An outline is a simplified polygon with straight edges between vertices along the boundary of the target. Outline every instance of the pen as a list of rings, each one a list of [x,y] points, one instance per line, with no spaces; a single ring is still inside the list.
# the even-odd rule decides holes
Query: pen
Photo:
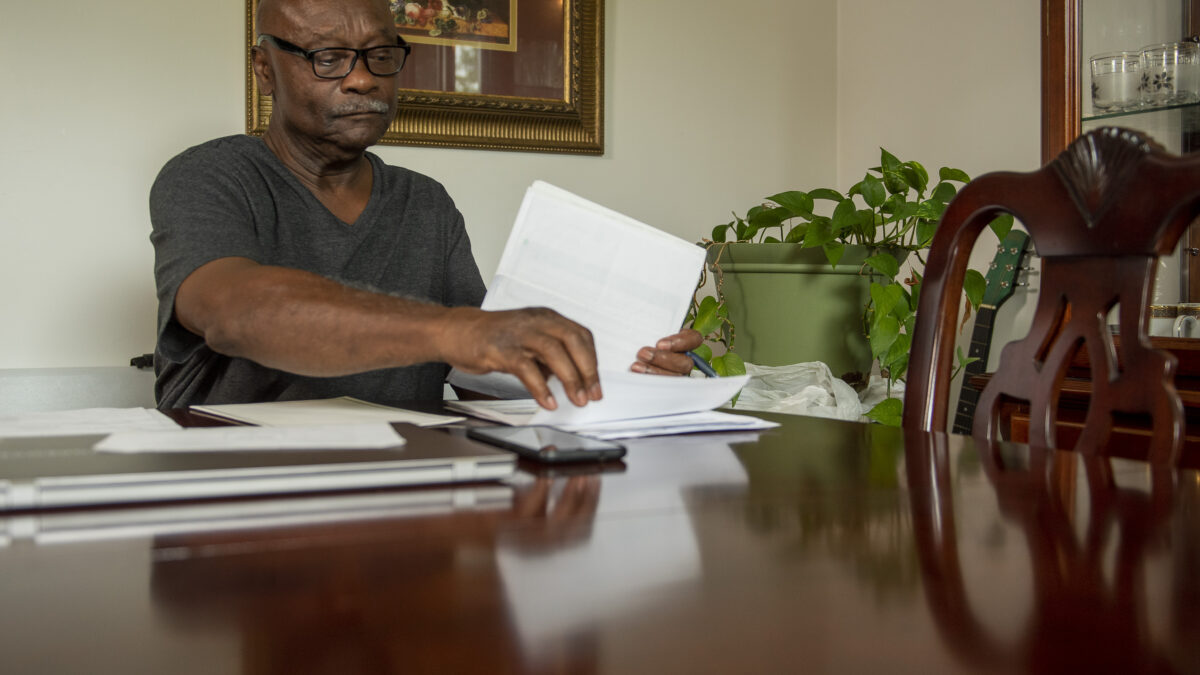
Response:
[[[701,357],[692,351],[686,351],[687,355],[691,358],[696,368],[702,372],[707,377],[714,378],[719,376],[713,368]]]

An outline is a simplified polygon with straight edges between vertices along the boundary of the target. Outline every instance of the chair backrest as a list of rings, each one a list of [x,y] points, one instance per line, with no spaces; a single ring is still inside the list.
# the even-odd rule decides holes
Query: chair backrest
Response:
[[[979,232],[997,215],[1010,212],[1028,229],[1042,264],[1038,301],[1029,335],[1004,347],[994,375],[979,397],[972,435],[989,439],[996,438],[1001,401],[1012,399],[1029,402],[1031,445],[1055,448],[1059,392],[1069,364],[1080,348],[1086,348],[1091,368],[1092,391],[1084,427],[1075,447],[1084,452],[1102,452],[1113,427],[1113,413],[1149,414],[1153,428],[1148,457],[1151,461],[1176,461],[1181,453],[1185,424],[1183,407],[1173,382],[1175,359],[1171,354],[1151,348],[1147,335],[1147,307],[1152,296],[1157,257],[1171,253],[1181,234],[1200,211],[1200,157],[1175,157],[1138,132],[1112,127],[1087,132],[1044,168],[1030,173],[997,172],[983,175],[965,186],[947,209],[933,241],[926,267],[907,380],[903,424],[912,429],[945,430],[960,295],[968,257]],[[1119,354],[1106,323],[1110,311],[1119,304]]]

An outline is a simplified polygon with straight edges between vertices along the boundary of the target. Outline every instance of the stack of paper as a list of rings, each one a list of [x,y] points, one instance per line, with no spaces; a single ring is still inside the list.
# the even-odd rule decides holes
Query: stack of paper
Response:
[[[609,438],[706,430],[761,428],[775,425],[755,418],[710,412],[736,395],[748,378],[696,379],[635,374],[629,371],[639,349],[679,330],[686,315],[705,258],[703,248],[541,181],[528,189],[493,280],[482,305],[487,311],[546,306],[587,327],[593,333],[604,398],[579,409],[570,403],[556,378],[549,381],[560,409],[540,412],[533,402],[456,402],[448,404],[460,411],[496,420],[498,410],[507,423],[547,424]],[[475,376],[454,371],[449,380],[452,384],[493,396],[528,398],[528,393],[513,376]]]
[[[580,408],[570,403],[557,380],[551,380],[551,388],[560,404],[557,411],[542,410],[532,399],[492,401],[447,401],[447,407],[485,419],[511,425],[546,424],[597,438],[613,439],[707,431],[748,430],[771,428],[779,425],[755,417],[712,411],[726,402],[745,384],[746,376],[711,379],[683,378],[626,373],[608,373],[603,380],[605,395],[603,399]]]
[[[261,426],[291,426],[302,427],[378,423],[408,423],[424,427],[463,421],[463,417],[429,414],[372,403],[349,397],[339,397],[327,399],[191,406],[190,411],[225,420]]]

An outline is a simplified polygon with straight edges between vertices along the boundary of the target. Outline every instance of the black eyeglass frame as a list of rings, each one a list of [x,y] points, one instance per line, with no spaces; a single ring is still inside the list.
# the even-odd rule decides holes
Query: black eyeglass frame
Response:
[[[260,47],[264,41],[268,41],[279,50],[302,57],[310,63],[314,76],[323,79],[337,80],[345,78],[354,70],[360,57],[362,57],[369,73],[378,77],[388,77],[399,73],[406,64],[412,48],[400,35],[395,36],[399,44],[393,45],[382,45],[361,49],[346,47],[325,47],[308,50],[273,35],[263,33],[259,35],[255,45]],[[322,75],[317,72],[315,57],[318,53],[333,50],[354,53],[346,72],[337,76]],[[368,56],[369,52],[379,49],[393,49],[398,47],[403,50],[404,54],[399,66],[395,71],[387,73],[378,73],[373,70]]]

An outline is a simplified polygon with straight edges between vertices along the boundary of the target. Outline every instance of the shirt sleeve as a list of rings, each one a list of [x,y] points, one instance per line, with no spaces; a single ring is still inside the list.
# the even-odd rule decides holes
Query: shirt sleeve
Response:
[[[159,354],[173,362],[183,362],[204,344],[203,339],[183,327],[174,316],[175,298],[181,283],[196,269],[206,263],[223,257],[242,257],[261,260],[258,241],[254,234],[253,211],[246,187],[228,153],[219,153],[207,148],[193,148],[172,159],[161,171],[151,189],[149,202],[152,231],[150,237],[155,253],[155,276],[158,300],[157,333]]]
[[[457,224],[450,239],[446,263],[446,277],[445,282],[447,306],[471,306],[478,307],[482,304],[486,289],[474,257],[461,213],[456,210]]]

